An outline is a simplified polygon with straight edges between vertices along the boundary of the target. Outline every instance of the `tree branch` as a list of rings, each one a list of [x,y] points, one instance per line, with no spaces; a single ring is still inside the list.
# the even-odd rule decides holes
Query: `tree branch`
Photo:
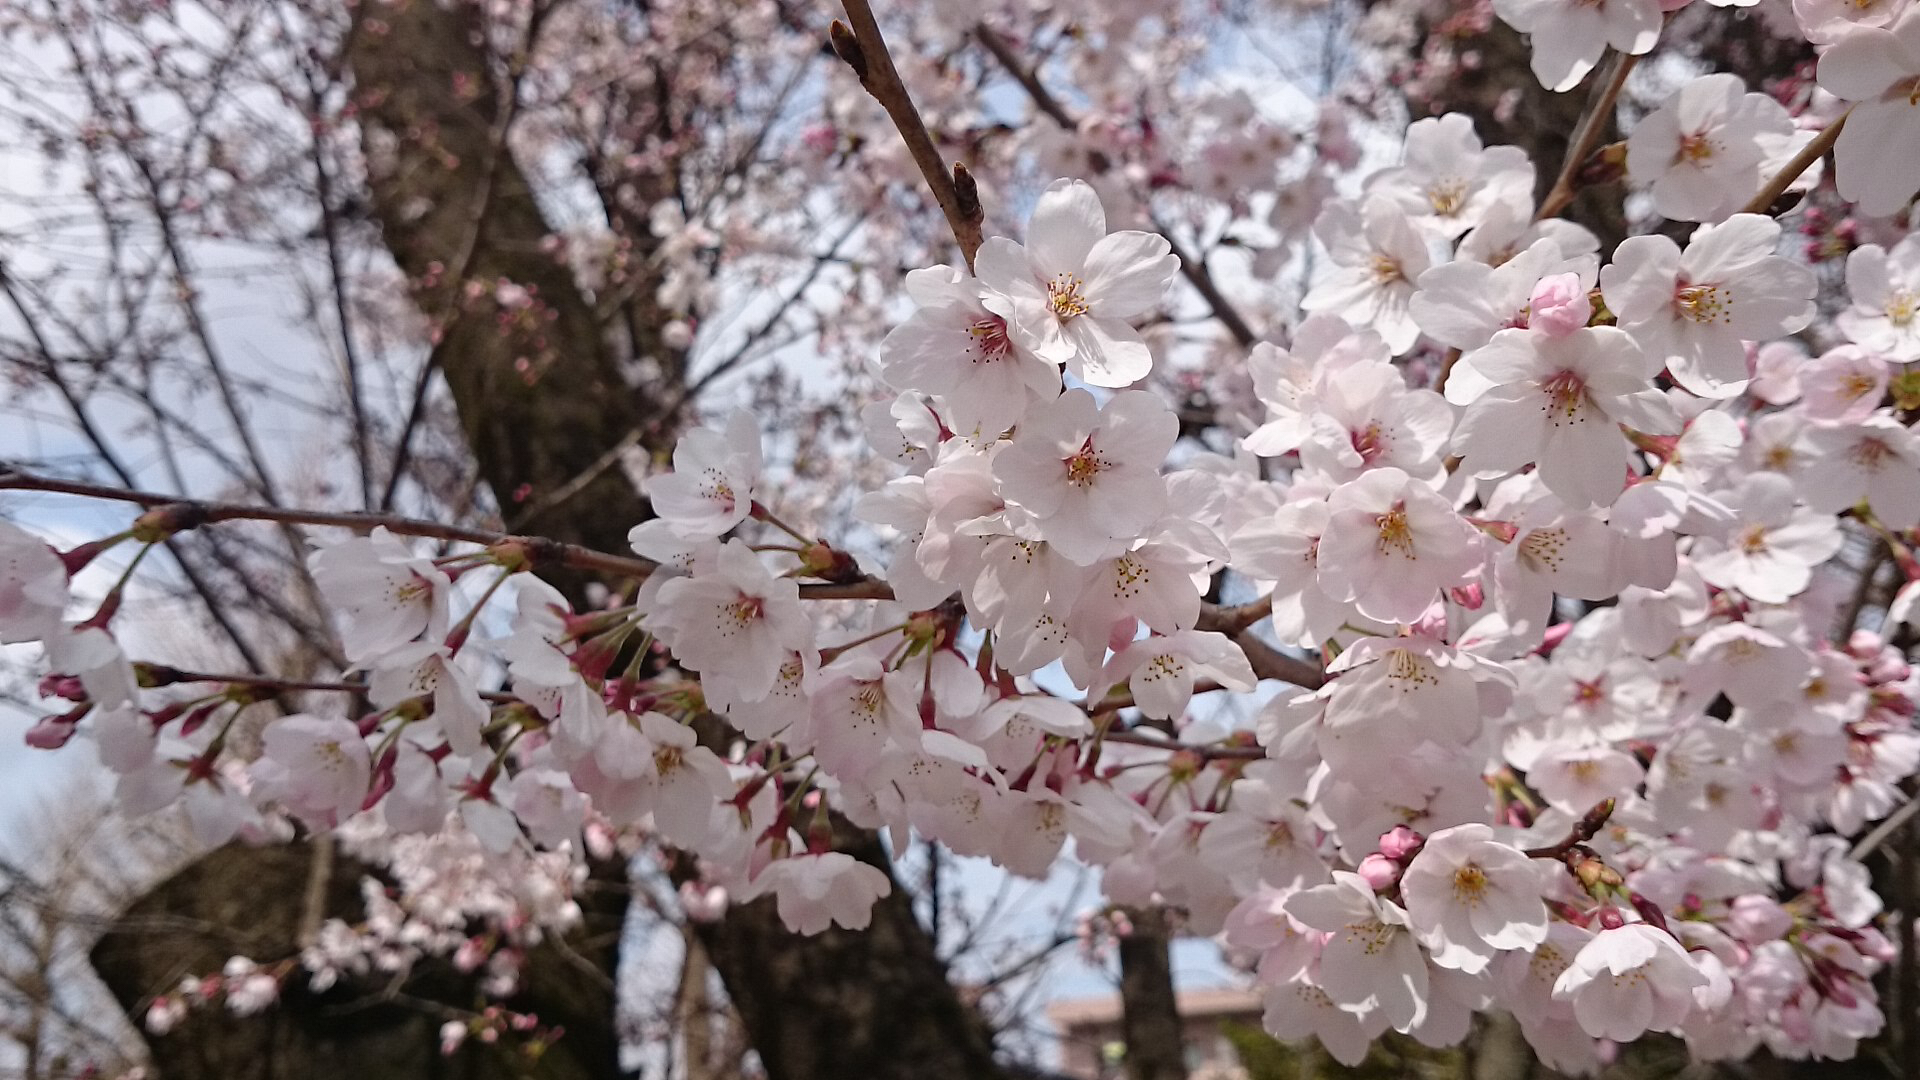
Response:
[[[897,71],[868,0],[842,0],[851,29],[836,21],[830,35],[835,52],[851,67],[863,86],[889,115],[947,219],[970,272],[982,239],[982,209],[970,174],[957,162],[949,173]]]

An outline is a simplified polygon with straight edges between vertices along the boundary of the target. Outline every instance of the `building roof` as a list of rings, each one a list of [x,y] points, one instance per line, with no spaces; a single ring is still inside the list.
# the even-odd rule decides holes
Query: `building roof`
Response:
[[[1233,986],[1179,991],[1175,998],[1180,1016],[1188,1018],[1223,1016],[1258,1015],[1263,1008],[1261,995],[1252,990]],[[1118,995],[1103,995],[1095,997],[1060,999],[1050,1003],[1045,1010],[1049,1019],[1056,1027],[1063,1029],[1094,1025],[1119,1023],[1122,1005]]]

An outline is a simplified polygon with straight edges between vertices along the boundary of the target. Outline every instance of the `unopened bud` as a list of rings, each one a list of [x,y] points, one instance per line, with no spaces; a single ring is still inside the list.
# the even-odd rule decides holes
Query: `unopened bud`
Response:
[[[1385,892],[1398,884],[1402,874],[1402,865],[1397,861],[1381,853],[1374,853],[1365,857],[1356,869],[1357,874],[1376,892]]]
[[[836,55],[846,63],[863,83],[867,82],[869,71],[868,63],[862,48],[852,30],[841,20],[835,19],[829,29],[830,44]]]
[[[952,169],[957,205],[961,218],[966,221],[977,223],[983,219],[984,213],[980,200],[977,182],[963,163],[955,162]]]
[[[164,542],[179,532],[189,531],[207,522],[208,516],[204,508],[191,503],[177,503],[151,509],[138,517],[129,531],[133,539],[146,544],[155,544]]]
[[[1621,179],[1626,174],[1627,142],[1621,141],[1601,147],[1588,157],[1579,170],[1578,181],[1582,186],[1605,184]]]
[[[1581,883],[1583,888],[1591,894],[1618,888],[1623,884],[1623,880],[1618,873],[1599,859],[1590,857],[1581,857],[1572,867],[1575,876]]]
[[[1401,824],[1381,836],[1379,842],[1379,852],[1387,858],[1400,862],[1410,860],[1424,845],[1424,836]]]

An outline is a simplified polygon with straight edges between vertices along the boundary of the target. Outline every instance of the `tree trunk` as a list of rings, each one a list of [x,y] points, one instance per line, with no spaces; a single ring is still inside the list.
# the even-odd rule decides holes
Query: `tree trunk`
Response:
[[[522,993],[504,1004],[511,1009],[538,1013],[542,1026],[564,1026],[566,1035],[535,1060],[511,1035],[492,1045],[472,1038],[450,1057],[439,1052],[439,1028],[449,1014],[439,1008],[472,1009],[478,1000],[474,978],[437,959],[422,965],[399,987],[389,986],[390,977],[345,978],[324,993],[310,990],[306,973],[297,969],[282,982],[282,1001],[254,1017],[237,1017],[217,1004],[198,1007],[166,1035],[147,1038],[155,1073],[167,1080],[418,1080],[441,1077],[468,1080],[601,1080],[618,1075],[612,984],[606,979],[584,978],[573,956],[546,944],[527,955]],[[255,849],[232,844],[200,859],[145,895],[115,921],[90,952],[94,968],[136,1024],[154,996],[175,991],[183,976],[219,973],[229,957],[245,956],[265,966],[297,953],[315,847],[303,842]],[[594,948],[594,940],[613,941],[622,911],[590,894],[582,899],[588,922],[570,945],[601,970],[611,971],[612,945]],[[349,919],[360,917],[360,882],[371,868],[337,854],[323,897],[326,913]]]
[[[1171,936],[1164,908],[1127,909],[1132,931],[1119,939],[1119,960],[1121,973],[1122,1027],[1128,1080],[1183,1080],[1187,1073],[1184,1054],[1183,1032],[1171,970]]]

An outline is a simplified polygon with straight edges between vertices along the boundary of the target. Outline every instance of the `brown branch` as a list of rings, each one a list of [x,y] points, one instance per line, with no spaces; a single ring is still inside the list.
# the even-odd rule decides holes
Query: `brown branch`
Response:
[[[970,175],[958,164],[949,172],[896,69],[868,0],[841,0],[850,26],[835,21],[830,37],[835,50],[859,78],[862,85],[888,113],[948,221],[970,272],[982,239],[982,210]]]
[[[1270,594],[1255,601],[1245,604],[1229,607],[1209,605],[1203,609],[1195,624],[1196,630],[1220,632],[1230,635],[1238,634],[1270,615],[1272,611],[1272,598]]]
[[[302,692],[364,694],[368,688],[365,682],[334,680],[304,680],[234,673],[214,673],[180,669],[166,665],[140,662],[135,665],[143,686],[152,687],[169,686],[190,683],[211,683],[257,688],[278,694]],[[519,704],[523,699],[511,693],[484,691],[478,695],[483,699],[496,704]]]
[[[1568,836],[1560,842],[1546,847],[1527,849],[1524,853],[1531,858],[1558,859],[1589,841],[1605,827],[1615,808],[1615,800],[1609,798],[1595,805],[1570,830]]]
[[[1638,63],[1639,56],[1616,53],[1609,69],[1609,77],[1597,91],[1577,127],[1558,176],[1535,216],[1536,221],[1557,216],[1577,195],[1574,184],[1586,160],[1594,149],[1607,118],[1611,115],[1629,75]]]
[[[1163,737],[1156,737],[1127,731],[1110,732],[1103,737],[1105,742],[1141,746],[1176,753],[1189,753],[1208,760],[1260,760],[1267,756],[1265,749],[1255,746],[1215,745],[1192,745],[1175,742]]]
[[[511,541],[527,542],[538,557],[552,556],[553,561],[569,567],[644,578],[657,567],[651,560],[602,552],[579,545],[382,513],[326,511],[190,500],[168,495],[43,477],[0,464],[0,490],[24,490],[60,493],[136,504],[149,510],[164,509],[176,511],[168,524],[179,531],[224,521],[247,520],[344,528],[364,532],[382,526],[395,533],[490,546]]]
[[[1835,120],[1798,153],[1740,210],[1744,213],[1766,213],[1794,181],[1831,149],[1852,111],[1850,109]]]

